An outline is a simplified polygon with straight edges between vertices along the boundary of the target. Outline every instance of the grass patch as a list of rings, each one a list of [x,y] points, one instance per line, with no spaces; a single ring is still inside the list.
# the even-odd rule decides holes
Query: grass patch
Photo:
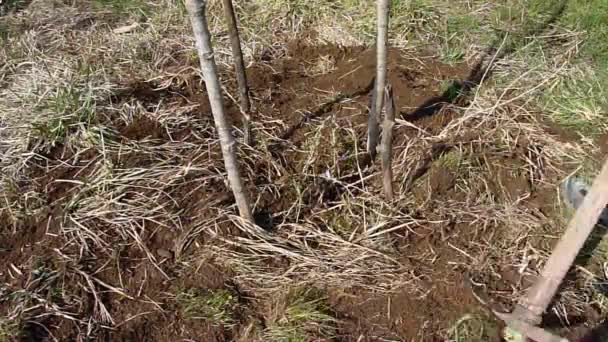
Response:
[[[608,2],[601,0],[568,0],[567,9],[560,21],[563,24],[574,30],[585,32],[586,38],[583,44],[582,52],[584,56],[592,58],[604,71],[608,71],[608,46],[605,41],[608,41]]]
[[[490,40],[480,32],[481,22],[478,18],[471,15],[456,15],[445,18],[441,30],[441,52],[440,57],[443,62],[449,64],[454,64],[462,61],[466,55],[466,49],[472,40]]]
[[[327,38],[339,40],[344,39],[343,34],[354,36],[360,43],[373,44],[376,30],[376,8],[375,3],[362,0],[343,0],[337,1],[315,0],[290,0],[286,1],[272,0],[256,0],[239,8],[238,15],[246,38],[256,39],[271,32],[262,32],[268,28],[267,22],[276,22],[280,16],[280,26],[292,33],[306,31],[312,29],[317,31]],[[396,0],[391,2],[390,25],[391,34],[389,39],[399,41],[415,32],[425,28],[439,18],[438,10],[427,0]],[[338,31],[339,37],[325,31]],[[257,30],[251,30],[254,26]]]
[[[323,337],[327,338],[333,336],[335,319],[330,313],[329,307],[324,296],[318,291],[314,289],[300,289],[292,291],[275,303],[275,309],[274,316],[269,320],[265,335],[266,339],[270,341],[283,342],[302,342],[314,340]]]
[[[10,35],[10,31],[8,25],[2,22],[0,22],[0,42],[4,43],[3,44],[9,39]]]
[[[575,69],[572,74],[561,78],[546,92],[543,99],[545,108],[552,120],[565,127],[575,130],[581,134],[593,136],[608,131],[608,118],[606,115],[607,103],[605,89],[600,78],[591,70],[579,69]]]
[[[418,30],[422,30],[438,19],[439,15],[434,7],[429,1],[421,0],[414,0],[410,1],[402,0],[391,1],[389,25],[391,32],[391,36],[408,35]],[[345,12],[356,12],[357,18],[353,23],[355,31],[358,32],[370,42],[375,39],[376,29],[376,10],[375,3],[361,0],[345,0],[341,2]]]
[[[606,42],[608,38],[608,2],[601,0],[592,0],[588,1],[578,0],[570,0],[567,9],[559,23],[573,30],[586,33],[580,52],[580,56],[583,61],[591,60],[596,67],[592,77],[575,77],[563,87],[565,91],[562,98],[573,97],[573,101],[565,101],[565,105],[571,107],[575,110],[581,110],[593,115],[598,114],[604,116],[608,108],[608,100],[606,100],[606,89],[608,89],[608,46]],[[592,120],[589,124],[583,126],[587,130],[595,124],[598,120]]]
[[[237,297],[230,291],[226,290],[204,291],[197,289],[189,289],[179,293],[175,298],[184,316],[189,319],[203,319],[208,321],[213,324],[218,325],[229,326],[235,324],[234,311],[237,305]]]
[[[448,102],[452,102],[456,100],[459,96],[463,95],[462,86],[462,85],[457,82],[455,82],[451,80],[442,80],[440,84],[441,93],[445,96]]]
[[[442,157],[437,159],[437,163],[440,167],[448,169],[452,171],[458,171],[465,162],[464,158],[459,150],[452,150],[440,156]]]
[[[348,240],[358,227],[357,223],[352,221],[349,210],[351,210],[351,205],[347,202],[344,208],[333,210],[327,211],[322,215],[323,219],[327,226],[338,234],[341,238]]]
[[[72,127],[83,124],[88,127],[93,121],[95,117],[96,103],[91,93],[83,91],[70,85],[65,87],[58,88],[39,108],[40,111],[52,116],[46,120],[38,122],[33,125],[33,135],[42,140],[51,146],[64,142]]]
[[[16,323],[9,320],[5,318],[0,318],[0,342],[7,342],[12,341],[19,336],[19,331],[18,326]]]
[[[608,128],[605,112],[608,108],[608,102],[605,95],[608,84],[608,47],[603,43],[608,37],[608,4],[600,0],[586,1],[579,0],[569,1],[547,2],[539,0],[508,0],[498,5],[489,16],[490,25],[497,34],[493,45],[498,46],[503,38],[506,38],[503,50],[506,59],[512,55],[516,59],[524,61],[529,69],[539,70],[538,75],[544,79],[543,73],[552,72],[550,64],[553,58],[560,53],[559,44],[565,43],[551,37],[552,34],[560,34],[559,28],[565,27],[574,32],[585,32],[585,37],[580,52],[572,61],[573,66],[537,98],[532,100],[533,104],[539,106],[550,119],[560,125],[586,136],[592,136],[605,132]],[[465,32],[472,22],[455,18],[451,29],[448,21],[445,25],[441,56],[444,62],[453,63],[460,58],[458,39],[452,32]],[[510,83],[517,75],[494,76],[493,85],[499,88]],[[589,61],[593,61],[594,67],[584,65]]]

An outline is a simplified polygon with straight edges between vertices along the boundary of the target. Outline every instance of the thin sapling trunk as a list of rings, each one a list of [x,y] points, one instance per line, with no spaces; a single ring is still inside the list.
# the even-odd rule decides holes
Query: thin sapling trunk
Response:
[[[384,91],[386,80],[387,56],[388,27],[389,15],[389,0],[377,0],[377,37],[376,42],[377,50],[375,90],[375,106],[370,109],[370,116],[368,122],[368,135],[367,150],[372,160],[376,157],[379,135],[379,118],[382,111],[384,99]]]
[[[233,57],[239,90],[240,107],[243,117],[244,143],[251,146],[253,143],[253,138],[251,134],[250,109],[251,104],[250,103],[249,91],[244,60],[241,47],[237,20],[233,5],[232,0],[223,0],[223,4],[228,27]]]
[[[231,132],[231,128],[227,122],[219,78],[211,44],[210,35],[205,14],[206,1],[202,0],[186,0],[186,5],[191,21],[196,42],[197,49],[204,78],[213,117],[220,140],[221,148],[230,186],[232,189],[241,217],[246,220],[253,221],[248,197],[243,186],[236,157],[235,148],[235,140]]]

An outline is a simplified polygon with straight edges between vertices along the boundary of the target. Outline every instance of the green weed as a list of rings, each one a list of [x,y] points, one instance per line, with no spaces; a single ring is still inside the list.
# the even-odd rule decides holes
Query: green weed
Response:
[[[92,123],[95,117],[95,102],[91,93],[85,92],[73,86],[61,87],[42,104],[39,107],[40,111],[50,116],[48,119],[33,124],[33,135],[43,140],[51,146],[55,146],[59,143],[64,142],[71,128],[78,125],[84,125],[87,127]]]
[[[349,239],[351,235],[354,231],[356,229],[357,225],[352,222],[347,210],[334,210],[326,212],[327,218],[327,225],[339,235],[345,239]]]
[[[459,168],[466,162],[463,158],[462,154],[457,150],[452,150],[444,154],[439,158],[437,160],[438,165],[444,168],[454,171],[458,171]]]
[[[288,294],[284,300],[281,312],[276,319],[270,321],[265,334],[269,341],[282,342],[303,342],[311,340],[311,334],[320,335],[327,337],[333,334],[335,320],[329,313],[329,307],[326,302],[326,297],[322,296],[317,290],[311,289],[299,289]]]
[[[1,22],[0,23],[0,42],[4,43],[8,40],[10,36],[10,32],[9,28],[5,23]]]
[[[5,318],[0,318],[0,342],[7,342],[12,341],[19,336],[19,331],[18,326],[16,323]]]
[[[594,64],[593,71],[584,68],[580,68],[570,75],[561,79],[545,97],[545,102],[555,122],[584,134],[592,134],[605,132],[608,128],[608,119],[605,114],[608,109],[608,101],[605,96],[608,88],[608,47],[605,43],[608,39],[608,2],[601,0],[584,1],[580,0],[569,0],[565,13],[560,19],[560,24],[576,31],[584,32],[585,36],[579,56],[579,64],[584,65],[590,61]]]
[[[452,102],[458,98],[458,96],[462,95],[462,85],[456,82],[449,80],[442,80],[440,86],[441,92],[448,102]]]
[[[229,326],[235,323],[234,313],[237,303],[237,299],[232,292],[226,290],[204,291],[197,289],[190,289],[179,293],[175,298],[184,316],[189,319],[204,319],[214,324],[226,326]]]

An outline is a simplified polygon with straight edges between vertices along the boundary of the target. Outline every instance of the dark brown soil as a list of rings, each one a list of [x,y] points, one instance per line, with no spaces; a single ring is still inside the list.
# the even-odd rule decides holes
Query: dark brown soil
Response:
[[[107,284],[120,284],[132,299],[105,291],[102,300],[117,325],[112,327],[96,326],[89,335],[93,341],[228,341],[236,339],[247,323],[263,317],[231,281],[231,273],[210,261],[189,269],[176,260],[175,244],[184,234],[147,224],[142,235],[146,246],[157,259],[164,274],[148,262],[143,251],[132,245],[115,245],[113,250],[91,251],[95,258],[82,259],[77,265],[67,261],[57,251],[73,255],[80,253],[67,247],[67,238],[58,232],[66,217],[65,204],[72,191],[73,183],[56,183],[56,179],[87,180],[87,170],[75,173],[95,155],[75,157],[69,150],[58,147],[30,166],[33,183],[20,184],[22,192],[32,187],[46,196],[44,205],[49,207],[36,216],[18,222],[5,213],[0,218],[0,280],[15,291],[26,288],[44,297],[52,296],[50,288],[35,290],[30,275],[42,263],[63,275],[71,274],[72,278],[55,280],[54,286],[66,286],[61,290],[69,296],[84,298],[84,302],[62,302],[58,305],[81,320],[97,313],[94,298],[86,289],[75,285],[87,282],[67,270],[85,269]],[[466,256],[447,244],[466,246],[490,237],[502,227],[484,231],[451,217],[439,230],[420,230],[414,237],[400,237],[401,261],[418,269],[428,291],[422,296],[399,290],[391,296],[381,296],[358,289],[329,289],[331,308],[340,320],[337,341],[380,341],[384,338],[411,341],[442,341],[446,329],[467,314],[483,315],[497,330],[500,326],[474,296],[470,280],[484,278],[490,292],[508,291],[521,281],[513,270],[505,267],[500,275],[466,274],[457,264],[467,262]],[[304,179],[300,172],[303,162],[292,147],[303,143],[311,123],[332,113],[341,125],[352,128],[356,133],[360,150],[364,150],[366,110],[375,69],[375,52],[362,47],[307,46],[298,41],[291,44],[287,55],[273,60],[271,56],[248,70],[255,107],[254,120],[263,116],[283,121],[272,129],[283,139],[269,146],[269,151],[283,167],[286,178]],[[549,211],[554,195],[536,192],[535,181],[529,174],[517,172],[526,163],[527,145],[523,142],[510,152],[484,150],[473,143],[476,137],[438,143],[424,154],[408,184],[417,200],[429,204],[418,209],[414,216],[443,219],[434,205],[454,199],[464,200],[469,196],[480,196],[486,191],[497,200],[513,200],[529,194],[529,207]],[[425,55],[414,58],[400,51],[390,50],[388,62],[388,80],[392,85],[399,117],[409,121],[430,134],[436,134],[459,114],[444,105],[447,100],[443,93],[450,82],[466,79],[469,69],[466,65],[446,66]],[[207,322],[182,318],[171,295],[183,288],[228,289],[240,295],[243,309],[234,328],[213,326]],[[192,229],[205,214],[209,202],[230,204],[232,199],[223,182],[201,184],[193,178],[166,191],[177,202],[173,210],[181,212],[185,231]],[[151,108],[161,100],[200,103],[196,115],[211,120],[205,92],[195,85],[201,80],[194,78],[188,87],[155,91],[153,86],[136,80],[110,100],[116,103],[137,101]],[[197,142],[200,137],[187,127],[170,137],[162,124],[147,117],[138,117],[128,126],[116,119],[111,121],[125,142],[145,140]],[[455,186],[460,174],[436,161],[457,147],[488,174],[487,188],[473,188],[473,193],[464,193]],[[83,327],[57,315],[38,321],[59,341],[71,341],[84,334]],[[286,210],[294,198],[290,183],[285,181],[278,190],[262,196],[258,207],[271,213]],[[339,189],[330,189],[328,184],[306,184],[311,209],[319,197],[326,201],[336,200]],[[145,158],[128,156],[111,156],[118,167],[147,167],[150,161]],[[256,173],[251,177],[255,186],[265,185],[263,174],[270,166],[261,161],[248,166]],[[335,67],[329,72],[315,76],[311,69],[322,58],[331,58]],[[28,340],[47,340],[49,333],[27,324],[32,335]],[[403,128],[395,132],[396,144],[402,144],[414,132]],[[235,104],[228,104],[232,124],[239,125],[240,115]],[[323,153],[315,164],[315,172],[321,173],[328,164]],[[427,263],[421,256],[431,251],[436,255],[433,264]],[[0,301],[0,313],[6,314],[12,303]],[[50,162],[56,171],[42,175],[40,167],[48,167]],[[324,135],[322,144],[329,150],[336,147]],[[487,332],[486,341],[499,341],[497,334]],[[227,89],[234,89],[234,80],[227,80]],[[99,230],[110,234],[111,228],[100,226]],[[457,100],[462,105],[467,103],[464,97]],[[344,175],[352,171],[345,165]],[[202,237],[195,242],[205,245]]]

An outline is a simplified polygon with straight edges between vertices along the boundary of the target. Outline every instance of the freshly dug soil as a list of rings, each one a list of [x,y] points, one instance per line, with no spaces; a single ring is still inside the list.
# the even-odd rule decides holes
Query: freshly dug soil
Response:
[[[484,341],[497,341],[500,327],[473,293],[470,279],[482,276],[464,273],[458,265],[467,262],[469,257],[453,246],[468,246],[492,237],[493,231],[481,230],[453,218],[434,231],[422,230],[412,237],[398,242],[402,262],[417,270],[428,290],[421,296],[398,290],[393,295],[376,295],[361,289],[328,289],[331,309],[340,320],[335,341],[379,341],[391,339],[409,341],[443,341],[447,329],[466,315],[477,315],[487,320]],[[147,261],[145,253],[135,246],[120,246],[121,250],[98,250],[81,267],[94,273],[104,283],[120,285],[132,299],[104,290],[102,301],[117,325],[90,333],[93,339],[101,341],[231,341],[240,337],[248,321],[263,321],[265,313],[243,296],[239,321],[232,327],[217,327],[200,320],[189,320],[181,315],[171,295],[183,288],[217,289],[228,288],[239,293],[239,289],[231,280],[232,273],[207,260],[186,273],[173,255],[179,233],[147,225],[143,243],[157,259],[162,273]],[[273,130],[283,141],[273,141],[268,150],[287,172],[285,177],[297,178],[304,162],[294,148],[304,143],[313,121],[333,114],[339,123],[354,130],[363,149],[367,122],[366,109],[375,71],[375,51],[364,47],[308,46],[297,40],[291,44],[287,56],[268,57],[248,70],[255,111],[253,121],[262,117],[281,121]],[[18,220],[5,213],[0,218],[0,280],[14,290],[37,286],[29,275],[43,264],[48,269],[59,270],[67,264],[56,251],[63,248],[67,238],[58,234],[67,214],[63,206],[73,193],[74,183],[56,180],[86,181],[89,173],[62,166],[61,161],[76,158],[69,149],[58,146],[33,163],[28,171],[34,182],[19,185],[22,191],[33,189],[46,195],[39,205],[45,208],[36,216]],[[466,80],[470,69],[466,64],[450,66],[424,55],[415,56],[391,49],[388,60],[388,82],[392,85],[398,117],[411,123],[431,135],[437,134],[459,114],[444,105],[449,102],[466,105],[466,96],[450,97],[448,87]],[[531,209],[550,212],[554,194],[539,193],[527,174],[514,172],[526,164],[527,146],[522,142],[508,155],[496,155],[472,146],[465,152],[495,175],[484,188],[496,199],[512,200],[529,195],[527,202]],[[428,152],[411,178],[409,189],[420,203],[431,200],[437,203],[483,194],[475,193],[464,194],[457,187],[458,172],[436,161],[453,149],[448,139],[445,144],[439,142]],[[135,101],[152,108],[160,102],[199,103],[196,116],[212,120],[207,99],[194,75],[189,85],[156,91],[153,85],[134,80],[112,98],[115,103]],[[207,183],[203,187],[193,179],[174,188],[170,194],[177,204],[168,210],[180,211],[186,225],[183,230],[192,229],[205,213],[205,201],[215,197],[215,203],[231,203],[231,197],[223,182]],[[148,140],[197,143],[202,135],[187,126],[177,134],[169,135],[160,123],[145,117],[137,117],[128,126],[117,119],[112,121],[123,142]],[[60,341],[76,340],[82,334],[70,320],[54,314],[39,321],[48,331],[35,324],[26,324],[24,340],[38,341],[50,339],[50,334]],[[262,196],[259,205],[260,211],[279,212],[288,209],[294,199],[289,187],[283,185],[279,190]],[[80,318],[98,314],[94,296],[81,289],[63,288],[64,292],[82,296],[79,304],[63,303],[75,310],[74,315]],[[484,279],[489,292],[511,291],[511,286],[522,281],[515,270],[505,267],[500,275]],[[151,160],[137,155],[112,155],[114,164],[122,168],[147,167]],[[237,105],[227,100],[227,110],[233,124],[240,126],[240,114]],[[395,131],[395,144],[402,144],[412,132],[408,127]],[[315,161],[316,172],[323,173],[329,153]],[[77,165],[86,166],[97,155],[78,156]],[[428,205],[417,216],[431,219],[436,215]],[[55,167],[53,173],[42,173],[40,167],[50,165]],[[11,304],[0,302],[0,313],[6,314]],[[221,160],[216,146],[209,149],[209,155]],[[261,173],[267,165],[253,163],[252,169]],[[335,200],[338,194],[328,191],[323,200]],[[319,188],[310,189],[310,201],[318,197]],[[225,83],[229,90],[235,89],[235,81],[229,78]],[[432,252],[435,257],[431,264],[421,257]],[[204,246],[202,237],[197,243]],[[107,231],[112,227],[98,227]]]

